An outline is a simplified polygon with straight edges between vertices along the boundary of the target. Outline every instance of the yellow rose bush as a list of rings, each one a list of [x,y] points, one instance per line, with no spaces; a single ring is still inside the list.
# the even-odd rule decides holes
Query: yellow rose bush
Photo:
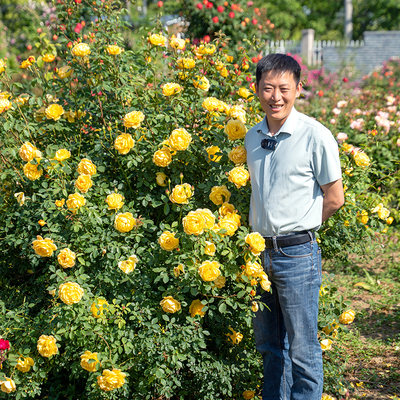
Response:
[[[0,292],[0,308],[9,311],[0,313],[0,334],[13,344],[0,372],[16,381],[15,393],[28,398],[51,397],[49,391],[65,393],[65,387],[74,387],[76,399],[133,399],[178,398],[206,400],[240,399],[245,391],[258,393],[262,362],[255,349],[251,322],[256,308],[263,309],[261,294],[272,286],[267,274],[260,270],[264,239],[249,226],[250,185],[244,145],[245,132],[264,117],[255,96],[250,96],[251,69],[244,68],[245,50],[234,52],[222,38],[207,44],[160,34],[159,29],[147,32],[128,46],[121,31],[122,14],[116,2],[69,2],[57,2],[57,44],[35,56],[38,61],[25,69],[9,65],[1,72],[0,93],[6,92],[10,107],[3,107],[0,116],[2,126],[0,212],[0,275],[6,288]],[[322,226],[320,239],[345,237],[378,232],[381,225],[393,230],[398,218],[388,198],[382,199],[379,193],[357,198],[354,178],[367,175],[376,162],[371,155],[369,166],[358,165],[352,154],[341,149],[342,165],[355,176],[344,176],[349,187],[346,206],[333,222]],[[369,214],[368,227],[358,222],[356,214],[363,209]],[[78,33],[75,28],[87,15],[97,16]],[[38,59],[43,54],[58,54],[51,63]],[[30,99],[22,106],[14,100],[23,96]],[[35,363],[26,371],[29,356]],[[329,239],[330,248],[341,246]],[[340,222],[349,219],[349,227]]]

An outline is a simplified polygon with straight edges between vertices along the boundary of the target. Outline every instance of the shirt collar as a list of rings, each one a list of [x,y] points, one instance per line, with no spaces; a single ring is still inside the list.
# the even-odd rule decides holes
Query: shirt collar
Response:
[[[296,128],[298,124],[298,111],[293,107],[287,119],[280,129],[279,130],[274,136],[276,136],[280,134],[281,133],[286,133],[290,135],[294,133]],[[259,127],[258,132],[268,135],[269,133],[269,129],[266,116],[265,116],[261,122],[260,129]]]

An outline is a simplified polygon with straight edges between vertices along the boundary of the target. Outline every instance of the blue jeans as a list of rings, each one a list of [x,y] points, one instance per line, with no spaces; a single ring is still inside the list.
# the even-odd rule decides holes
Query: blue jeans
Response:
[[[321,284],[321,256],[319,247],[315,240],[304,244],[281,248],[267,249],[262,253],[263,266],[270,279],[272,292],[262,292],[261,300],[265,305],[263,310],[256,313],[253,321],[255,336],[256,347],[263,357],[264,377],[262,400],[321,400],[323,382],[322,351],[317,337],[318,327],[318,307],[319,291]]]

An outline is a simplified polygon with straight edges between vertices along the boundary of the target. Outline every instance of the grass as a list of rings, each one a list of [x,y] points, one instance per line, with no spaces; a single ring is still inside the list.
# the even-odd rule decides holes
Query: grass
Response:
[[[348,393],[341,398],[348,399],[363,399],[378,400],[385,399],[400,400],[400,263],[399,234],[385,240],[376,241],[368,246],[368,250],[363,256],[350,256],[347,265],[338,265],[331,261],[324,264],[324,272],[334,275],[334,282],[343,298],[351,302],[351,306],[356,312],[356,318],[347,331],[341,334],[336,343],[337,349],[344,361],[343,371],[344,377],[348,384]]]

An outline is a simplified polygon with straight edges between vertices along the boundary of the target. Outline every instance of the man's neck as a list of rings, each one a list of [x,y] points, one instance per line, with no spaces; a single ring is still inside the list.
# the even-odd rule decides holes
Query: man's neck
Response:
[[[281,121],[269,121],[266,115],[266,121],[268,126],[269,132],[273,135],[274,135],[280,130],[287,118],[285,120]]]

